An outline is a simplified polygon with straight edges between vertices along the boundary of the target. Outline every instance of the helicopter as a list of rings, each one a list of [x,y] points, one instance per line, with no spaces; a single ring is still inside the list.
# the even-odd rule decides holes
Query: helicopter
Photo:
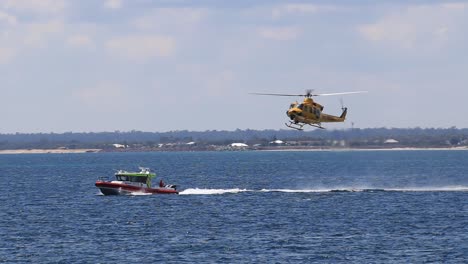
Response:
[[[340,95],[360,93],[366,93],[367,91],[342,92],[338,93],[334,93],[314,94],[312,89],[306,90],[306,94],[288,94],[266,93],[249,93],[256,95],[281,96],[286,96],[305,97],[302,103],[295,102],[291,104],[289,108],[286,112],[286,115],[290,118],[289,123],[284,123],[287,127],[298,130],[303,130],[304,125],[308,125],[322,129],[325,129],[320,123],[339,122],[344,122],[347,114],[347,108],[342,105],[342,112],[340,116],[336,116],[323,113],[324,106],[321,105],[313,100],[312,97],[317,96],[323,96]]]

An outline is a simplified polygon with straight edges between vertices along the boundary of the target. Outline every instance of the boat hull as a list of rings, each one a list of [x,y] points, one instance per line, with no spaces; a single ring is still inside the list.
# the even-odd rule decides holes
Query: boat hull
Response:
[[[130,195],[135,193],[156,194],[178,194],[178,191],[174,188],[168,188],[164,187],[160,188],[149,188],[131,185],[126,184],[116,183],[105,181],[97,181],[95,184],[96,187],[100,189],[101,193],[105,195]]]

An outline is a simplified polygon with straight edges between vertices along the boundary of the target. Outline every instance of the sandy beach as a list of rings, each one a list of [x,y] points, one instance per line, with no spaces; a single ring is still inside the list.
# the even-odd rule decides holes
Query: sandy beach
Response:
[[[0,150],[0,154],[58,154],[77,153],[82,153],[99,152],[102,150],[100,149],[18,149],[16,150]]]

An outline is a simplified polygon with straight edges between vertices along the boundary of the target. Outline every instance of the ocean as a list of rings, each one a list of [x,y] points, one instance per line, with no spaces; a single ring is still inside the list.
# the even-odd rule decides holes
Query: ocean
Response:
[[[468,263],[468,151],[413,151],[296,151],[275,152],[259,151],[221,152],[109,153],[0,155],[0,263]],[[111,177],[117,169],[138,170],[138,166],[149,167],[167,183],[179,185],[180,195],[152,195],[102,196],[94,184],[99,177]]]

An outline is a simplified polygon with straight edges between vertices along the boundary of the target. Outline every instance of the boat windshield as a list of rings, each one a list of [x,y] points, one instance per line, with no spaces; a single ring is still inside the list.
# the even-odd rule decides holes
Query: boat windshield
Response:
[[[117,180],[121,181],[138,182],[143,183],[147,183],[147,178],[149,177],[143,176],[134,176],[122,175],[118,175],[116,176]]]
[[[122,181],[128,181],[128,176],[122,175],[117,175],[116,178],[117,180]]]

